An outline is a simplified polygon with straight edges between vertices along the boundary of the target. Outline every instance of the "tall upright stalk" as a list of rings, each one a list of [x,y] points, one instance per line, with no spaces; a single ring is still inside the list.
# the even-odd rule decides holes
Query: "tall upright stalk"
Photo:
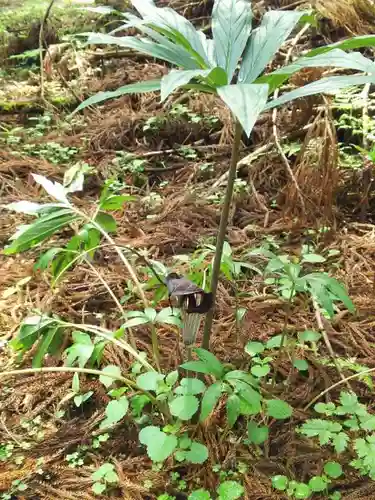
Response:
[[[236,119],[235,124],[234,138],[232,148],[231,159],[229,171],[228,180],[222,211],[217,239],[212,273],[211,288],[213,302],[213,306],[208,312],[206,316],[202,345],[203,348],[208,350],[210,346],[210,339],[213,319],[215,310],[216,296],[219,279],[223,249],[227,228],[230,208],[236,176],[237,165],[239,157],[239,150],[243,128]]]

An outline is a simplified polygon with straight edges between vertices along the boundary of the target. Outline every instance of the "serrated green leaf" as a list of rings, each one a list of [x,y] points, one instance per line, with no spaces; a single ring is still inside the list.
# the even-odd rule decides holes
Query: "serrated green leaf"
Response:
[[[190,419],[198,411],[199,405],[199,400],[194,395],[188,394],[187,395],[177,396],[173,401],[169,403],[169,407],[172,415],[177,417],[181,420],[185,421]]]
[[[102,369],[102,371],[103,375],[100,375],[99,378],[100,382],[107,388],[109,388],[115,381],[116,383],[116,378],[109,377],[104,374],[110,374],[117,377],[121,377],[121,371],[118,365],[108,365]]]
[[[260,378],[266,376],[270,371],[270,365],[266,364],[262,365],[256,365],[251,368],[251,373],[256,377]]]
[[[241,402],[240,398],[235,394],[233,394],[228,397],[226,404],[226,407],[228,424],[230,428],[233,427],[237,420],[240,414],[240,410]]]
[[[324,466],[324,471],[327,475],[328,476],[334,479],[336,479],[340,477],[343,473],[342,467],[341,466],[338,462],[330,461],[331,462],[327,462]]]
[[[287,489],[289,481],[286,475],[277,475],[272,477],[272,486],[276,489],[280,491],[284,491]]]
[[[68,366],[73,366],[77,360],[78,362],[78,367],[83,368],[89,360],[93,353],[95,348],[94,344],[93,344],[89,335],[82,332],[76,331],[72,333],[73,343],[65,352],[67,353],[66,364]]]
[[[251,356],[253,357],[254,356],[258,354],[263,352],[265,349],[265,348],[264,344],[260,342],[256,342],[252,341],[253,342],[248,342],[245,347],[245,352]]]
[[[116,400],[110,401],[107,405],[105,412],[106,418],[101,422],[100,427],[101,428],[107,427],[112,425],[120,421],[125,416],[127,412],[129,407],[129,402],[125,396]]]
[[[188,371],[192,371],[200,373],[209,374],[213,374],[210,367],[205,363],[201,361],[189,361],[181,365],[181,369],[182,368]]]
[[[267,426],[260,426],[256,423],[252,421],[250,421],[249,420],[247,429],[248,437],[249,441],[253,443],[258,445],[261,444],[268,439],[269,434],[269,430]]]
[[[304,332],[300,332],[298,333],[298,337],[300,342],[317,342],[322,336],[320,333],[313,330],[305,330]]]
[[[195,395],[203,393],[205,391],[206,387],[204,383],[201,380],[192,378],[183,378],[180,383],[180,386],[175,389],[175,393],[177,394],[184,395],[190,394],[191,395]]]
[[[271,337],[266,343],[266,348],[268,349],[279,348],[281,345],[281,343],[283,336],[282,334]]]
[[[147,426],[142,429],[139,434],[139,440],[141,444],[147,445],[157,436],[162,432],[158,427],[154,426]]]
[[[303,483],[297,483],[294,492],[294,497],[297,499],[305,499],[309,498],[311,494],[311,490],[308,485],[307,485]]]
[[[179,377],[179,375],[178,370],[174,370],[176,371],[171,372],[167,375],[165,380],[167,385],[171,386],[172,387],[177,381]]]
[[[207,460],[208,456],[208,450],[206,446],[202,444],[197,442],[192,442],[190,450],[187,451],[185,456],[185,460],[193,464],[201,464],[205,462]]]
[[[334,403],[330,402],[328,403],[318,403],[314,406],[314,410],[319,413],[325,414],[325,415],[329,416],[334,414],[336,409],[336,405]]]
[[[182,437],[181,437],[179,441],[179,448],[183,449],[187,449],[191,447],[192,441],[187,435]]]
[[[277,419],[285,419],[290,418],[293,412],[293,408],[289,404],[284,401],[276,399],[271,400],[266,400],[266,414],[271,417]]]
[[[104,212],[99,212],[95,219],[95,221],[102,229],[108,233],[115,232],[116,232],[117,228],[117,224],[115,220],[112,215],[109,214]]]
[[[135,201],[137,198],[133,196],[129,195],[114,195],[112,194],[105,198],[100,204],[100,209],[105,210],[120,210],[126,202],[128,202]]]
[[[309,481],[308,485],[310,489],[314,492],[320,492],[326,490],[328,482],[321,476],[313,476]]]
[[[255,123],[266,104],[268,96],[268,84],[237,84],[224,86],[217,89],[218,94],[236,117],[242,126],[245,134],[249,137]]]
[[[168,435],[163,432],[158,428],[153,426],[149,426],[141,430],[139,437],[141,443],[147,445],[147,451],[148,455],[153,462],[162,462],[171,455],[175,450],[178,444],[178,441],[176,437],[172,435]]]
[[[224,368],[221,362],[210,352],[204,349],[200,348],[195,348],[194,351],[197,355],[199,359],[203,362],[210,368],[210,372],[217,378],[221,378],[224,372]]]
[[[309,366],[308,362],[304,359],[295,359],[293,362],[293,366],[300,371],[308,371],[309,367]]]
[[[239,77],[239,82],[244,83],[251,83],[261,74],[291,33],[294,28],[304,14],[304,11],[281,11],[274,10],[266,12],[262,19],[260,26],[256,29],[252,33],[242,61]]]
[[[349,439],[349,436],[344,432],[340,432],[334,436],[332,440],[335,450],[338,454],[341,453],[346,450]]]
[[[103,483],[99,482],[95,482],[92,486],[91,488],[93,492],[97,495],[101,495],[106,489],[106,485]]]
[[[225,481],[220,484],[217,490],[218,496],[219,494],[218,500],[236,500],[240,498],[244,493],[244,489],[242,485],[236,481]]]
[[[208,491],[203,489],[199,489],[194,491],[189,495],[188,500],[211,500],[211,497]]]
[[[201,408],[200,421],[203,422],[210,414],[214,409],[221,395],[222,391],[222,382],[218,381],[208,387],[204,394],[202,399]]]
[[[157,392],[159,384],[164,381],[164,375],[161,374],[157,372],[147,372],[140,375],[136,378],[136,382],[138,387],[143,390]]]

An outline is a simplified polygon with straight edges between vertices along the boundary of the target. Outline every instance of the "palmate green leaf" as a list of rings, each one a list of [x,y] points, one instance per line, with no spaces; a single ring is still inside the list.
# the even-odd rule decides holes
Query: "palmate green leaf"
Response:
[[[133,49],[141,53],[163,61],[165,61],[179,67],[183,67],[186,69],[198,69],[202,66],[190,56],[185,50],[184,57],[181,56],[181,47],[172,45],[172,47],[167,43],[157,43],[146,38],[138,38],[129,36],[119,37],[98,33],[90,33],[87,42],[89,44],[117,45],[121,47]]]
[[[313,56],[327,52],[337,48],[344,50],[352,50],[360,48],[367,47],[375,46],[375,35],[368,34],[370,35],[362,35],[347,39],[331,44],[316,48],[308,52],[307,56]]]
[[[126,24],[115,29],[111,34],[133,27],[137,29],[153,41],[168,50],[173,56],[176,65],[185,69],[207,68],[206,57],[202,57],[199,53],[195,51],[187,40],[180,32],[160,24],[150,23],[150,20],[141,19],[136,16],[128,14]],[[204,46],[205,35],[201,32],[202,43]]]
[[[261,25],[252,32],[249,42],[244,55],[239,74],[239,82],[244,83],[251,83],[260,75],[289,36],[296,25],[305,14],[303,11],[278,11],[277,10],[267,12],[262,19]]]
[[[89,106],[100,103],[107,100],[116,98],[128,94],[140,93],[153,92],[159,91],[161,87],[161,80],[147,80],[149,81],[139,82],[123,86],[114,91],[100,92],[92,96],[81,103],[74,111],[74,113],[80,111]]]
[[[312,95],[328,93],[334,93],[343,88],[375,82],[375,75],[349,75],[345,76],[336,76],[324,78],[317,81],[301,87],[295,90],[286,93],[276,99],[272,100],[266,104],[264,110],[269,110],[294,100],[300,98]]]
[[[172,70],[162,78],[161,83],[161,102],[165,101],[169,95],[179,88],[189,83],[193,79],[199,77],[204,77],[210,74],[211,70]]]
[[[153,26],[166,30],[172,36],[172,40],[184,47],[191,53],[200,64],[207,64],[204,47],[202,41],[206,37],[202,32],[198,32],[190,21],[172,9],[167,7],[162,8],[156,7],[151,1],[145,9],[144,0],[131,0],[134,6],[142,16],[145,21]]]
[[[212,31],[215,49],[216,64],[226,71],[228,78],[228,82],[231,82],[238,63],[244,50],[251,32],[252,16],[251,4],[249,0],[215,0],[212,15]]]
[[[295,62],[259,79],[260,82],[268,83],[270,86],[270,90],[272,90],[279,86],[293,74],[305,68],[324,67],[333,67],[356,70],[363,72],[373,73],[375,70],[375,63],[361,54],[356,52],[350,53],[349,54],[339,49],[335,49],[329,52],[317,55],[312,57],[306,56],[296,60]]]
[[[268,96],[268,84],[237,84],[224,86],[217,89],[219,95],[239,121],[243,128],[246,135],[249,137],[255,123],[259,115],[263,110],[266,104]]]
[[[19,232],[16,238],[12,241],[11,245],[7,246],[3,251],[4,255],[9,255],[25,251],[37,245],[44,240],[54,234],[62,228],[70,224],[78,218],[70,209],[62,209],[53,212],[41,217],[31,224],[26,227],[23,231]]]

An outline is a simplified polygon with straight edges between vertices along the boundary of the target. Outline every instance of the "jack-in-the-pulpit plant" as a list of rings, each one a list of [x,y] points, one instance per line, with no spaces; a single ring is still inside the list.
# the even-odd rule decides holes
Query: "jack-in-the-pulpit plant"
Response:
[[[217,94],[232,111],[235,128],[232,155],[225,198],[223,204],[212,276],[211,287],[214,304],[220,271],[220,266],[236,172],[239,148],[242,132],[249,136],[260,113],[304,96],[335,91],[341,88],[375,81],[375,64],[360,53],[347,53],[346,50],[375,44],[375,35],[354,38],[335,44],[315,49],[292,63],[268,74],[264,74],[266,67],[299,23],[312,22],[311,14],[303,11],[270,11],[265,14],[259,27],[252,29],[253,19],[250,0],[215,0],[212,15],[212,39],[196,29],[191,22],[170,8],[159,8],[150,0],[131,0],[139,15],[124,13],[126,23],[115,31],[121,31],[129,28],[136,28],[142,36],[115,36],[115,32],[111,34],[92,33],[88,35],[88,44],[112,44],[136,50],[153,58],[162,60],[175,67],[159,80],[146,81],[125,86],[111,92],[102,92],[88,99],[76,109],[81,110],[87,106],[128,93],[160,91],[162,102],[178,89]],[[284,94],[274,99],[269,96],[293,74],[303,68],[329,66],[354,70],[360,73],[325,78]],[[207,313],[203,343],[203,347],[208,349],[214,310]]]

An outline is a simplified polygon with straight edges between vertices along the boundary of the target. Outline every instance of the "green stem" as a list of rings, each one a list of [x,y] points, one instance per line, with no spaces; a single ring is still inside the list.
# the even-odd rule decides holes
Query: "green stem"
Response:
[[[288,325],[292,310],[292,301],[295,291],[295,284],[293,280],[293,283],[290,294],[287,304],[288,304],[287,312],[285,318],[282,332],[280,344],[278,356],[275,363],[273,378],[272,382],[273,386],[276,384],[276,379],[278,370],[284,350],[284,345],[287,334],[287,325]]]
[[[158,371],[160,372],[161,371],[160,366],[160,357],[159,344],[158,340],[157,331],[154,325],[151,326],[151,331],[152,347],[154,360]]]
[[[239,151],[242,133],[242,128],[239,122],[235,121],[235,130],[231,156],[231,160],[229,172],[228,181],[221,217],[220,222],[216,245],[216,249],[213,266],[211,284],[211,289],[213,301],[213,306],[206,316],[202,345],[204,349],[209,350],[210,344],[210,338],[214,314],[216,300],[216,296],[219,279],[223,248],[228,224],[229,212],[233,194],[234,184],[236,176],[237,166],[239,155]]]

